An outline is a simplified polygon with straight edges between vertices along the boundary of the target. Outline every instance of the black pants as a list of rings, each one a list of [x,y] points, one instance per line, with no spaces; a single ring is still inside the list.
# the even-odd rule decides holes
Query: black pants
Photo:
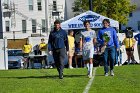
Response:
[[[66,58],[66,53],[65,48],[60,48],[62,49],[57,49],[53,50],[53,57],[55,62],[56,68],[57,66],[57,70],[59,74],[59,75],[63,75],[64,62],[65,56]]]

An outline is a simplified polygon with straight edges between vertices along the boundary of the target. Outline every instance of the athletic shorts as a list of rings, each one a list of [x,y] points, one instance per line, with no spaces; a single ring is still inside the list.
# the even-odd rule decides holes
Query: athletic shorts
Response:
[[[134,51],[134,48],[126,48],[126,51]]]
[[[84,50],[83,48],[83,55],[82,53],[83,59],[84,60],[90,60],[88,59],[93,58],[94,52],[94,48],[93,48],[89,50]]]

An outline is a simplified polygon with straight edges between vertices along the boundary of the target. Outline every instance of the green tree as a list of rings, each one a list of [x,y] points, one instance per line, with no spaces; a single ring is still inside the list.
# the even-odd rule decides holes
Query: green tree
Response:
[[[127,24],[129,13],[131,13],[134,9],[135,11],[136,5],[132,5],[130,2],[130,0],[92,0],[93,2],[93,11],[100,14],[113,19],[116,20],[118,20],[120,24],[124,24],[125,26],[126,22]],[[78,12],[85,11],[89,10],[89,0],[75,0],[74,4],[73,2],[73,8],[72,6],[73,12]]]

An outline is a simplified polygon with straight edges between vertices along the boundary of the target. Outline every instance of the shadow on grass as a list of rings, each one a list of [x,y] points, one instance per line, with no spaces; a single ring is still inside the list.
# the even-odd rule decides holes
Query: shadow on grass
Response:
[[[14,77],[0,77],[1,78],[5,78],[10,79],[14,78],[19,79],[43,79],[41,78],[46,79],[44,78],[49,79],[58,79],[58,75],[51,75],[47,76],[25,76],[21,77],[23,76],[19,77],[21,76],[17,77],[12,76]],[[64,78],[74,78],[85,77],[87,75],[64,75]]]
[[[105,76],[102,74],[97,74],[94,76]]]

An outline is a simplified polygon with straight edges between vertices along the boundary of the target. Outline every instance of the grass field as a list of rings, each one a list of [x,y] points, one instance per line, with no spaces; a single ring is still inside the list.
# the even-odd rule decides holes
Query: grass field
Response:
[[[62,80],[58,79],[57,73],[56,69],[45,69],[17,70],[0,71],[0,93],[82,93],[84,90],[89,80],[86,75],[86,70],[85,68],[82,68],[78,69],[65,69],[64,72],[64,79]],[[140,93],[140,65],[129,65],[131,66],[127,66],[115,67],[115,76],[113,77],[110,76],[106,77],[103,76],[103,67],[97,68],[95,77],[93,82],[89,91],[89,93],[134,93]]]

